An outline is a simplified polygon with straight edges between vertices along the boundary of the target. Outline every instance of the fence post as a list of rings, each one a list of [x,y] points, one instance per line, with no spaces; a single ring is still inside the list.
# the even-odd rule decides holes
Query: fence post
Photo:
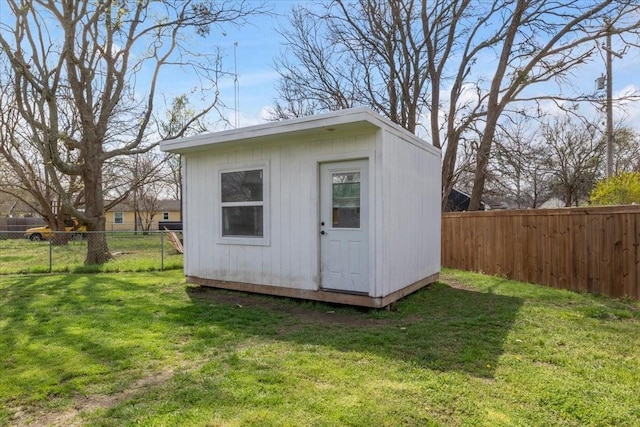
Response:
[[[165,270],[164,269],[164,234],[165,234],[163,230],[160,230],[161,242],[161,271]]]
[[[52,273],[52,262],[53,244],[54,232],[52,232],[48,240],[49,242],[49,273]]]

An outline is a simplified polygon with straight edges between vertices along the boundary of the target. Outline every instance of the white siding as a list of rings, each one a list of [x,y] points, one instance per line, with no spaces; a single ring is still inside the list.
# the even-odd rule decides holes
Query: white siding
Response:
[[[200,278],[268,285],[307,290],[319,290],[319,169],[322,162],[369,159],[369,280],[371,297],[384,297],[415,282],[438,273],[440,269],[440,185],[441,175],[439,151],[369,112],[354,109],[351,115],[361,122],[345,123],[346,117],[337,112],[318,120],[306,119],[283,125],[287,132],[278,135],[277,125],[266,125],[237,131],[238,140],[233,140],[234,132],[212,134],[210,143],[205,135],[167,143],[167,147],[184,154],[185,274]],[[220,240],[220,193],[219,172],[222,167],[262,164],[268,171],[269,180],[268,221],[265,225],[268,235],[260,244],[230,244]]]
[[[318,213],[318,170],[320,162],[349,158],[372,157],[375,149],[375,135],[369,131],[365,134],[350,133],[321,138],[310,136],[308,140],[292,139],[267,142],[258,140],[252,145],[243,144],[242,149],[233,150],[228,147],[216,147],[194,154],[186,154],[187,171],[185,175],[186,225],[185,248],[188,260],[185,265],[185,273],[190,276],[220,280],[273,285],[300,289],[317,290],[319,286],[318,271],[319,224]],[[265,161],[269,164],[270,207],[269,224],[270,244],[266,246],[224,244],[217,241],[220,232],[214,228],[219,221],[220,209],[218,199],[219,192],[218,171],[220,167],[251,162]]]
[[[387,132],[384,136],[382,160],[382,207],[376,235],[382,238],[382,252],[377,260],[383,267],[381,279],[382,296],[400,289],[421,279],[439,272],[440,266],[440,223],[441,219],[440,202],[441,187],[440,158],[433,150],[417,146],[402,140],[399,136]]]

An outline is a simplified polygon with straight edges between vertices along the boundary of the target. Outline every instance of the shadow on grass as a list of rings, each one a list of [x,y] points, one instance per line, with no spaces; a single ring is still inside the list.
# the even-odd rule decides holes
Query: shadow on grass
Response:
[[[136,275],[119,274],[30,276],[4,278],[0,286],[0,368],[0,424],[10,419],[12,411],[1,407],[8,402],[36,403],[94,393],[118,393],[130,386],[136,379],[164,369],[175,369],[172,360],[212,358],[215,354],[231,358],[235,348],[245,348],[253,338],[318,346],[403,362],[436,371],[453,371],[486,378],[492,377],[506,340],[523,302],[518,298],[455,288],[442,283],[436,283],[399,301],[394,312],[361,309],[188,286],[185,295],[181,274],[147,273]]]
[[[226,342],[232,345],[242,345],[242,339],[256,336],[268,339],[323,346],[346,352],[360,352],[403,361],[434,370],[462,372],[481,377],[491,377],[522,303],[519,298],[455,288],[442,283],[436,283],[398,301],[395,311],[361,310],[347,307],[196,287],[187,287],[188,301],[176,292],[163,293],[161,289],[137,283],[134,275],[66,275],[42,277],[13,277],[11,286],[0,289],[2,314],[0,320],[1,345],[8,350],[2,364],[8,370],[26,363],[33,372],[53,372],[52,381],[67,378],[90,379],[91,375],[125,370],[137,361],[150,359],[160,345],[175,350],[172,340],[181,341],[187,335],[193,352]]]
[[[443,283],[436,283],[398,301],[395,311],[361,310],[346,307],[254,295],[204,288],[187,288],[194,306],[185,308],[176,318],[188,319],[192,310],[199,312],[202,306],[222,308],[238,307],[229,318],[215,320],[213,313],[211,320],[224,327],[246,334],[261,333],[278,340],[329,347],[346,352],[361,352],[404,361],[422,367],[440,371],[458,371],[478,377],[492,377],[506,339],[523,302],[518,298],[455,288]],[[253,311],[253,321],[245,318],[240,322],[237,317],[243,312]],[[270,325],[264,322],[271,322],[278,317],[277,325]]]

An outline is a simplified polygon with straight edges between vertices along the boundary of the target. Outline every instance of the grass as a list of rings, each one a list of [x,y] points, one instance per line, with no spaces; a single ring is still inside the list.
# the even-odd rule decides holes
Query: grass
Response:
[[[110,251],[115,257],[104,265],[84,265],[87,249],[87,240],[70,240],[66,245],[51,245],[49,241],[32,241],[25,239],[0,239],[0,274],[47,273],[51,271],[55,273],[113,272],[151,271],[158,270],[181,269],[183,265],[183,257],[171,247],[166,237],[157,232],[147,234],[137,233],[116,232],[107,234],[107,242]]]
[[[0,276],[0,425],[54,425],[81,424],[103,426],[140,425],[302,426],[493,425],[542,425],[567,426],[640,425],[640,404],[636,391],[640,382],[639,335],[640,304],[545,288],[477,274],[445,270],[442,281],[400,300],[393,311],[367,310],[185,286],[180,271],[125,274]]]

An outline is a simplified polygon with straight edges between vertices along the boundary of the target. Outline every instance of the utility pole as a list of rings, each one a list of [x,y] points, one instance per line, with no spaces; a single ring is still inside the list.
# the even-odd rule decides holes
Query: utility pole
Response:
[[[609,178],[613,175],[613,113],[612,97],[613,95],[612,66],[611,29],[612,31],[610,20],[605,21],[607,35],[606,40],[606,84],[606,133],[607,137],[606,144],[606,177]]]
[[[606,54],[605,63],[606,61],[606,138],[606,178],[613,176],[613,145],[614,141],[613,120],[613,81],[612,60],[614,55],[618,58],[622,58],[627,49],[627,47],[621,52],[614,52],[612,49],[612,36],[613,28],[609,19],[605,19],[606,43],[600,47],[605,50]],[[597,80],[598,89],[602,89],[601,84],[601,78]]]

